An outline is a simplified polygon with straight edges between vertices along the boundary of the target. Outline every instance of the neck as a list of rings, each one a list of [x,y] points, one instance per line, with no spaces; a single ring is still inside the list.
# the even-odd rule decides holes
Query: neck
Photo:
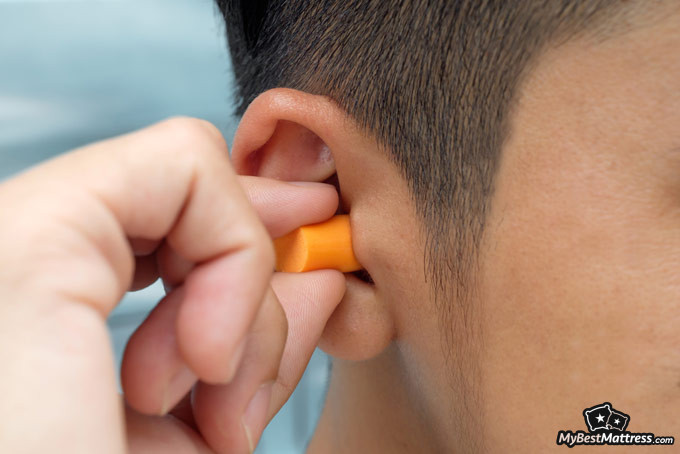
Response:
[[[336,454],[361,452],[382,453],[430,452],[434,450],[432,444],[433,437],[428,429],[427,419],[418,407],[418,400],[410,392],[397,349],[393,346],[376,358],[360,362],[334,360],[326,403],[313,438],[308,448],[308,454]]]

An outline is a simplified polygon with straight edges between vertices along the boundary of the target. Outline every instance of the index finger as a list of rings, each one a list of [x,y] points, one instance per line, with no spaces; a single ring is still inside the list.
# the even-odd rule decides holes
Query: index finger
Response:
[[[98,144],[73,154],[72,159],[90,160],[97,171],[84,174],[85,184],[98,195],[114,216],[124,236],[157,240],[164,239],[180,256],[198,265],[185,280],[185,298],[177,319],[177,343],[188,366],[204,381],[218,383],[228,381],[238,360],[239,343],[248,330],[259,308],[273,272],[274,258],[270,237],[249,202],[229,161],[226,144],[217,129],[209,123],[191,119],[173,119],[139,132]],[[122,290],[129,286],[127,273],[119,267],[118,273]],[[95,167],[94,161],[105,161],[108,165]],[[78,161],[78,166],[85,169],[88,163]]]
[[[120,138],[95,144],[53,159],[0,184],[0,260],[0,291],[4,305],[0,303],[0,355],[5,372],[0,379],[3,389],[10,390],[0,407],[11,418],[3,420],[2,447],[14,452],[16,447],[43,452],[47,439],[53,447],[76,446],[83,452],[123,452],[122,408],[116,394],[112,356],[104,319],[131,285],[135,258],[127,238],[164,239],[198,266],[186,282],[182,313],[178,315],[176,336],[185,361],[205,381],[224,382],[232,374],[229,361],[259,309],[275,266],[270,237],[249,203],[230,164],[224,141],[213,126],[197,120],[175,119]],[[40,427],[40,437],[31,436],[30,428]],[[73,405],[85,401],[92,405]]]
[[[238,180],[244,190],[249,201],[272,238],[278,238],[301,226],[322,222],[333,216],[337,209],[339,200],[337,191],[332,184],[313,182],[287,182],[268,178],[248,176],[239,176]],[[157,259],[160,276],[163,280],[167,289],[180,285],[194,268],[194,264],[179,254],[169,244],[163,244],[158,251]]]
[[[251,176],[238,176],[239,180],[251,204],[259,216],[272,238],[280,237],[301,226],[321,222],[326,220],[333,216],[337,209],[339,200],[337,191],[333,185],[319,182],[287,182],[268,178]]]

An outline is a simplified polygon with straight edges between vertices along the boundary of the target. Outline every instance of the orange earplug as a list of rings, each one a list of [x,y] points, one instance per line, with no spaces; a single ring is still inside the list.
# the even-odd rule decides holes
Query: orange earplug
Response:
[[[353,254],[349,215],[337,215],[326,221],[321,223],[303,226],[278,239],[274,240],[276,255],[276,270],[286,272],[302,272],[321,269],[335,269],[346,273],[363,269]]]

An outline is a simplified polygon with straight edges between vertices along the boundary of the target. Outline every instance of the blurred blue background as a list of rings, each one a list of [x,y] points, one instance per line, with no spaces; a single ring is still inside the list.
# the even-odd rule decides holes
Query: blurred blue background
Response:
[[[0,180],[45,159],[87,143],[136,129],[174,115],[194,116],[214,122],[231,144],[237,121],[232,115],[232,77],[221,19],[210,0],[0,0]],[[302,452],[319,416],[327,380],[328,357],[317,351],[293,397],[266,430],[257,452],[261,454]],[[157,283],[145,290],[128,294],[108,320],[118,365],[129,336],[163,295],[162,285]]]

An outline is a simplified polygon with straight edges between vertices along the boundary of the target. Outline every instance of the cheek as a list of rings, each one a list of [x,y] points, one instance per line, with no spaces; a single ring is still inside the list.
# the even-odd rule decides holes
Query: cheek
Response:
[[[549,432],[556,428],[573,426],[579,405],[611,400],[636,409],[638,422],[648,416],[651,425],[658,424],[658,417],[652,414],[652,407],[662,413],[680,402],[680,240],[680,218],[677,211],[659,209],[658,194],[650,187],[642,187],[618,172],[611,172],[591,162],[584,165],[563,163],[557,171],[545,168],[536,173],[539,177],[505,178],[509,173],[499,175],[496,197],[483,244],[481,291],[484,316],[486,401],[494,402],[493,415],[507,421],[525,420],[537,408],[550,401],[551,412]]]

